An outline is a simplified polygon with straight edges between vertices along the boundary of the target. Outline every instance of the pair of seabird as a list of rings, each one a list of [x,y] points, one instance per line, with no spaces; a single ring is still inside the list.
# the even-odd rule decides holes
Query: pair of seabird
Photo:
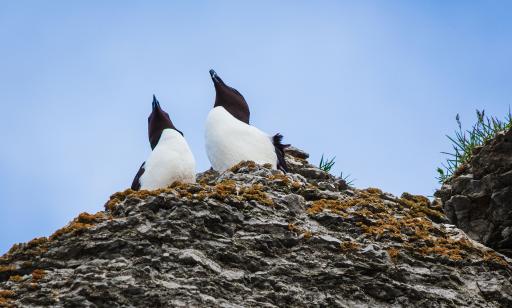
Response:
[[[209,112],[206,123],[205,139],[207,154],[214,170],[222,172],[242,161],[253,161],[259,164],[270,164],[272,168],[287,171],[284,153],[286,146],[281,143],[282,137],[279,133],[272,137],[250,124],[250,114],[249,107],[243,96],[235,89],[225,84],[213,69],[209,71],[216,90],[216,96],[214,108]],[[176,181],[187,182],[195,182],[195,159],[182,133],[173,124],[169,116],[161,107],[157,99],[153,96],[152,112],[148,119],[148,127],[149,139],[152,151],[147,160],[143,163],[135,177],[131,186],[132,190],[146,189],[150,190],[165,187]]]

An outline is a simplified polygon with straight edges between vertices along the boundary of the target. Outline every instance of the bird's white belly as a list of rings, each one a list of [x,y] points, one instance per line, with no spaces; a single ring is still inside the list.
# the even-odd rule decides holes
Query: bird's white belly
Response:
[[[274,146],[271,141],[270,137],[260,130],[256,128],[238,120],[222,107],[216,107],[210,111],[207,119],[205,137],[207,154],[214,169],[221,172],[235,165],[241,161],[246,160],[254,161],[259,164],[271,164],[274,169],[276,168],[277,158]]]
[[[167,138],[170,136],[163,136],[146,161],[145,165],[145,169],[140,179],[141,189],[145,189],[149,190],[153,189],[164,188],[176,181],[195,183],[195,161],[193,155],[184,138],[178,133],[174,131],[178,136],[172,135],[168,140],[162,140],[162,138]]]

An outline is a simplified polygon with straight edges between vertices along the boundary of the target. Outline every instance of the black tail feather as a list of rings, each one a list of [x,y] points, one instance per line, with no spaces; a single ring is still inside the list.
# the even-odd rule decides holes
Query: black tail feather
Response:
[[[278,133],[272,137],[272,141],[275,148],[275,150],[277,157],[277,168],[282,171],[287,173],[288,169],[285,159],[285,155],[284,151],[288,146],[289,148],[290,144],[282,144],[282,142],[283,136],[279,133]]]
[[[145,161],[140,167],[132,183],[131,188],[131,189],[136,191],[140,190],[141,186],[140,182],[140,178],[144,172],[145,170]]]

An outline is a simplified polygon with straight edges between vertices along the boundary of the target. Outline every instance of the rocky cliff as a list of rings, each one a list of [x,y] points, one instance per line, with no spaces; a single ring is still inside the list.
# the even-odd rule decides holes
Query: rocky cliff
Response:
[[[475,150],[469,163],[463,166],[458,171],[452,178],[443,185],[436,195],[442,199],[443,208],[451,222],[463,230],[472,238],[507,255],[512,257],[512,130],[498,134],[495,138]]]
[[[307,163],[307,154],[292,148],[286,155],[293,172],[285,174],[247,161],[222,174],[209,171],[199,175],[197,184],[176,183],[166,189],[136,192],[129,190],[114,194],[105,206],[105,210],[94,215],[83,213],[66,226],[47,238],[37,238],[25,244],[16,245],[0,259],[0,305],[9,306],[99,307],[240,306],[435,307],[512,307],[511,263],[509,259],[467,237],[464,232],[447,223],[439,207],[431,204],[427,198],[406,194],[396,197],[374,188],[356,189]]]

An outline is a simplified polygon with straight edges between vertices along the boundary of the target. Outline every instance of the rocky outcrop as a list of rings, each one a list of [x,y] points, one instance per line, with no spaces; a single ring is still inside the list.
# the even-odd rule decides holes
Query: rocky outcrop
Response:
[[[222,174],[209,171],[199,175],[197,184],[174,183],[170,188],[153,191],[126,191],[114,194],[105,206],[105,210],[93,215],[84,213],[48,238],[39,238],[25,244],[16,245],[0,259],[0,304],[8,306],[99,307],[240,306],[421,307],[506,307],[512,305],[511,266],[510,260],[467,237],[462,231],[446,223],[444,215],[424,197],[405,194],[399,198],[374,188],[356,189],[307,163],[307,154],[292,148],[286,156],[292,172],[286,174],[247,161]]]
[[[496,137],[474,151],[471,161],[460,169],[450,180],[446,182],[436,194],[442,200],[443,208],[451,222],[463,230],[472,238],[507,255],[512,257],[512,129],[507,132],[499,133]]]

